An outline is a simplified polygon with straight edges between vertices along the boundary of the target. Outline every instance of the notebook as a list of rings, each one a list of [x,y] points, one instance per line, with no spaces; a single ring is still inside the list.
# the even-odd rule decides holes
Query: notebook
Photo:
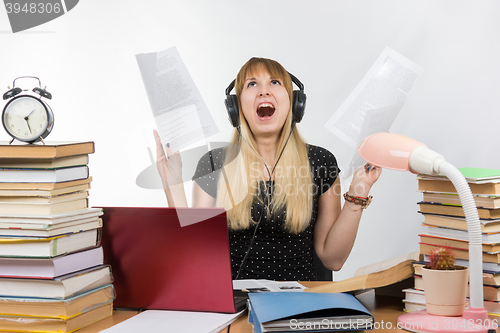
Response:
[[[102,244],[105,264],[111,265],[116,293],[114,308],[174,310],[234,313],[244,309],[246,302],[239,299],[236,305],[233,293],[229,244],[225,209],[219,208],[150,208],[128,207],[103,207],[103,221]],[[200,222],[181,227],[179,222],[178,213],[182,218]]]

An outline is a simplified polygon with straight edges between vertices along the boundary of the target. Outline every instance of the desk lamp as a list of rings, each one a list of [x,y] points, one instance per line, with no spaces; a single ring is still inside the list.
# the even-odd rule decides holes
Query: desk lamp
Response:
[[[443,156],[429,149],[424,144],[404,136],[392,133],[376,133],[366,138],[360,145],[358,149],[359,154],[364,160],[373,165],[389,169],[432,175],[443,174],[452,182],[456,189],[463,207],[467,223],[469,240],[470,305],[469,309],[464,311],[463,315],[458,317],[451,317],[431,315],[425,310],[416,311],[398,316],[398,327],[414,332],[482,332],[487,333],[491,327],[487,312],[484,308],[483,299],[482,266],[482,237],[478,214],[472,194],[467,182],[459,170],[444,160]]]

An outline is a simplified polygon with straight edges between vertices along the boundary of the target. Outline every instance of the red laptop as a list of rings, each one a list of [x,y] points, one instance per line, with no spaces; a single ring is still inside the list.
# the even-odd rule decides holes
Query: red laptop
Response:
[[[102,242],[105,263],[111,265],[116,293],[114,306],[118,308],[179,310],[234,313],[243,309],[246,301],[239,299],[236,305],[233,295],[229,244],[225,209],[217,208],[156,208],[104,207]],[[180,216],[199,222],[181,228],[178,218],[178,210]]]

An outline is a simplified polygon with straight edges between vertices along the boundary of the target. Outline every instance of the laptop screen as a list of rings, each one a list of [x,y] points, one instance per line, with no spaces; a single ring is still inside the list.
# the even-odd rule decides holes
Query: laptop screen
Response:
[[[204,311],[235,313],[232,284],[229,243],[225,210],[218,208],[149,208],[127,207],[104,207],[102,242],[105,263],[111,265],[116,293],[115,308],[152,309]],[[181,227],[178,215],[185,219],[200,222]]]

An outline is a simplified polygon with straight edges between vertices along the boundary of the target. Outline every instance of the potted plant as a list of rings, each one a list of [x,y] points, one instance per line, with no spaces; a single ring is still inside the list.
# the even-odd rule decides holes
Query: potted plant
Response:
[[[455,258],[452,250],[448,247],[438,247],[431,250],[429,258],[430,263],[422,268],[422,274],[424,285],[427,312],[434,315],[451,316],[458,316],[462,315],[466,304],[466,299],[469,268],[455,265]]]

